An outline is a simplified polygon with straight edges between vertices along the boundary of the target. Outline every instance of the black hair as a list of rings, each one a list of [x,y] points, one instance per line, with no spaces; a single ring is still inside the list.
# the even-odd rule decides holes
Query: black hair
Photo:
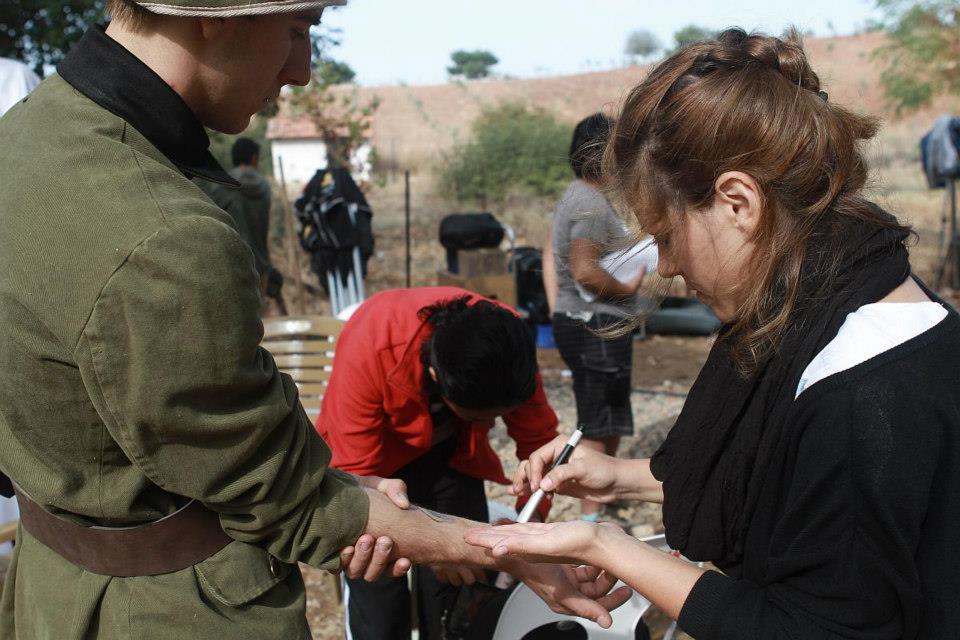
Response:
[[[425,370],[432,366],[437,375],[436,388],[443,397],[462,407],[472,409],[487,409],[515,407],[529,399],[535,391],[537,370],[536,351],[532,333],[522,319],[506,308],[487,300],[479,300],[469,305],[470,296],[462,296],[422,308],[419,312],[420,317],[433,326],[432,336],[423,345],[421,357]],[[428,372],[425,381],[431,381]]]
[[[234,166],[245,165],[252,165],[254,157],[259,157],[260,149],[260,145],[254,141],[248,138],[238,138],[234,143],[231,150],[232,161]]]
[[[602,155],[608,136],[614,125],[614,120],[601,113],[595,113],[581,120],[575,127],[568,156],[570,165],[576,177],[593,181],[599,181],[602,171]]]

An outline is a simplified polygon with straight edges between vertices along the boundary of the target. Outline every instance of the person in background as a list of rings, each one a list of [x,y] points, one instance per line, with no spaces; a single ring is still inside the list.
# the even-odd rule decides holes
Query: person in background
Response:
[[[877,133],[878,121],[829,102],[795,32],[783,39],[732,29],[684,48],[658,65],[628,96],[606,151],[605,168],[618,199],[658,241],[662,277],[682,276],[725,324],[669,435],[651,459],[619,460],[579,447],[569,463],[543,474],[563,443],[558,438],[519,468],[513,492],[521,494],[538,487],[602,501],[630,498],[662,504],[667,544],[692,560],[711,562],[724,573],[665,554],[614,528],[582,523],[512,525],[467,536],[500,555],[587,563],[613,572],[700,640],[738,640],[743,638],[948,640],[959,637],[960,552],[956,540],[960,510],[960,317],[912,274],[908,251],[912,230],[866,198],[865,144]]]
[[[269,248],[270,213],[272,202],[272,191],[269,183],[258,170],[260,145],[248,138],[240,137],[233,143],[231,150],[231,157],[234,167],[229,173],[240,184],[239,188],[218,184],[211,188],[211,198],[232,217],[238,232],[253,253],[255,266],[259,275],[261,292],[266,310],[270,300],[275,304],[280,315],[287,315],[287,310],[282,293],[283,275],[271,264]]]
[[[488,521],[484,480],[507,484],[498,455],[490,445],[488,434],[495,418],[501,417],[516,445],[519,460],[556,437],[558,419],[547,402],[539,376],[533,339],[527,325],[508,307],[452,286],[381,291],[363,303],[347,322],[337,342],[334,364],[316,427],[333,452],[332,467],[360,475],[387,476],[404,480],[411,500],[426,507],[478,521]],[[347,631],[354,640],[409,640],[411,604],[406,579],[386,577],[375,583],[346,579],[345,601]],[[474,581],[473,572],[456,567],[436,567],[436,574],[425,567],[415,573],[420,639],[443,639],[442,619],[454,604],[457,583]],[[538,508],[542,520],[549,511],[548,500]]]
[[[633,417],[630,399],[633,337],[628,333],[615,337],[597,335],[598,331],[611,328],[636,314],[638,309],[637,294],[644,275],[642,270],[625,282],[620,281],[599,264],[603,255],[624,250],[629,236],[627,229],[603,194],[601,179],[601,152],[613,121],[598,112],[577,123],[570,146],[569,161],[576,178],[565,191],[553,213],[552,238],[554,272],[546,272],[545,286],[549,298],[553,289],[552,280],[556,279],[556,291],[552,317],[554,336],[562,358],[572,373],[578,425],[585,432],[580,446],[615,455],[621,436],[633,435]],[[583,500],[580,513],[585,520],[596,521],[600,514],[600,504],[590,500]],[[580,289],[589,291],[593,300],[587,302]]]
[[[39,77],[26,65],[18,61],[6,58],[0,58],[0,116],[28,95],[40,82]]]

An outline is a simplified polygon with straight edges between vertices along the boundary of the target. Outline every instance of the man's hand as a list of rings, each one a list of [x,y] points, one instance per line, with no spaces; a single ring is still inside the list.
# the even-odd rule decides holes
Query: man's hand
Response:
[[[560,435],[552,441],[538,449],[525,460],[520,463],[509,491],[513,495],[526,495],[540,488],[548,491],[601,503],[610,503],[618,497],[617,490],[621,463],[618,459],[584,447],[578,447],[574,451],[569,462],[558,466],[544,476],[544,472],[559,455],[569,439],[568,435]]]
[[[353,546],[347,547],[342,550],[340,556],[341,563],[340,568],[351,579],[363,579],[369,582],[373,582],[384,576],[399,577],[405,574],[411,568],[411,561],[406,558],[399,558],[391,562],[390,558],[394,544],[392,539],[384,535],[375,539],[371,534],[363,534]]]
[[[398,558],[391,562],[390,558],[394,545],[393,540],[387,536],[376,538],[368,534],[363,534],[355,544],[342,550],[340,556],[341,562],[340,569],[351,579],[363,578],[370,583],[385,575],[395,577],[403,576],[409,569],[412,563],[406,558]],[[374,476],[354,476],[360,486],[377,491],[387,496],[394,505],[402,509],[407,509],[410,505],[404,480],[391,479]]]

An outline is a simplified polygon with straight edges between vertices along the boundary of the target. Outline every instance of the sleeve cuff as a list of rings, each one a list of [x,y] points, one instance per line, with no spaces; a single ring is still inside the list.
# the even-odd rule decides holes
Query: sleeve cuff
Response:
[[[330,541],[326,546],[330,553],[315,564],[320,568],[327,570],[339,569],[340,563],[340,551],[345,547],[354,544],[366,529],[369,516],[369,499],[365,491],[350,475],[335,469],[327,468],[321,491],[324,519],[337,524],[331,524]]]
[[[727,600],[727,595],[734,582],[732,578],[713,570],[708,570],[697,581],[687,597],[679,615],[678,624],[683,631],[694,638],[709,637],[717,631],[717,613],[722,611],[723,602]]]

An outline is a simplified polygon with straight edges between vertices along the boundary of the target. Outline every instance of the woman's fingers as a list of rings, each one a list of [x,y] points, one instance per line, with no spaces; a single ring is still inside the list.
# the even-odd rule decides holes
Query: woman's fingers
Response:
[[[579,479],[585,475],[585,466],[583,462],[579,460],[575,460],[556,467],[544,476],[539,485],[546,491],[551,492],[556,491],[567,481]]]
[[[559,435],[554,440],[535,451],[529,458],[529,485],[532,491],[536,491],[540,487],[540,483],[546,469],[554,462],[568,440],[568,436]]]
[[[407,509],[410,505],[405,482],[400,479],[382,479],[376,488],[389,497],[395,506],[402,509]]]
[[[514,476],[513,483],[507,490],[511,495],[518,496],[525,495],[530,493],[529,486],[529,460],[522,460],[519,464]]]

